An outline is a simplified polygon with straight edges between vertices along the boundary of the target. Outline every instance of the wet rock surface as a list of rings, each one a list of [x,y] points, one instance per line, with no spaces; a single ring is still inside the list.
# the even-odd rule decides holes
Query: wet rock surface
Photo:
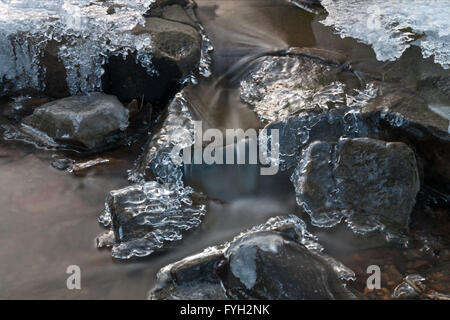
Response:
[[[400,229],[407,230],[410,219],[410,214],[415,204],[417,194],[420,188],[419,176],[414,152],[404,143],[389,143],[378,140],[366,138],[340,139],[338,143],[314,142],[304,151],[303,156],[291,179],[296,189],[298,203],[311,217],[313,224],[324,227],[331,227],[338,223],[345,217],[350,226],[360,232],[381,229],[393,230]]]
[[[315,242],[315,238],[306,231],[306,227],[300,219],[294,216],[272,218],[264,225],[255,227],[233,239],[230,243],[207,249],[203,253],[190,257],[161,269],[158,275],[158,285],[150,294],[150,299],[189,299],[198,297],[220,299],[351,299],[356,297],[343,286],[343,279],[349,280],[353,277],[353,273],[343,265],[331,258],[321,253],[321,247]],[[199,295],[199,291],[206,294]]]
[[[98,150],[108,148],[118,143],[123,136],[123,132],[128,126],[128,111],[116,97],[99,93],[93,93],[85,96],[75,96],[47,103],[35,109],[33,114],[23,119],[22,124],[24,130],[33,135],[46,136],[51,140],[63,145],[67,145],[87,150]]]
[[[433,105],[429,104],[426,100],[413,96],[407,93],[395,92],[376,99],[365,107],[363,111],[366,113],[366,117],[373,120],[377,123],[378,131],[378,135],[381,139],[404,142],[414,148],[423,171],[425,183],[426,183],[448,194],[450,191],[449,187],[450,179],[449,173],[450,153],[450,135],[448,128],[450,122],[443,114],[446,106],[437,107],[433,111]]]
[[[145,34],[151,35],[152,41],[152,64],[154,68],[154,74],[149,74],[147,70],[136,62],[136,55],[132,54],[124,59],[120,56],[110,58],[105,68],[102,87],[104,91],[118,96],[120,100],[127,101],[137,98],[155,102],[165,102],[178,91],[181,86],[179,82],[198,66],[201,54],[201,37],[198,31],[192,26],[183,22],[179,22],[157,17],[150,17],[145,19],[145,26],[138,25],[130,32],[134,35],[139,36]],[[178,10],[183,10],[180,6]]]
[[[300,8],[313,13],[319,13],[324,12],[324,10],[321,4],[321,0],[287,0]]]

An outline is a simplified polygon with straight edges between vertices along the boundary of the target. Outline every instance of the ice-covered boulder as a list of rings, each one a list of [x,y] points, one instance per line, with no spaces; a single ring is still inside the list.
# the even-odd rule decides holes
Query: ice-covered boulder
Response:
[[[150,294],[150,299],[290,299],[353,299],[354,295],[343,286],[345,280],[353,279],[353,272],[332,258],[322,253],[322,249],[313,236],[307,232],[304,222],[295,216],[273,218],[263,225],[257,226],[235,238],[230,242],[223,245],[210,248],[201,253],[167,266],[159,271],[157,285]]]
[[[199,226],[205,213],[205,201],[204,197],[194,194],[192,189],[174,184],[162,184],[155,181],[151,181],[131,186],[118,190],[111,191],[106,200],[107,215],[110,221],[114,237],[112,252],[113,257],[124,259],[147,256],[154,252],[167,248],[175,241],[181,240],[183,233]]]
[[[3,63],[0,67],[0,95],[7,95],[27,93],[42,93],[55,98],[101,90],[117,96],[120,100],[145,99],[152,102],[169,99],[176,91],[180,80],[188,73],[194,70],[199,63],[202,38],[199,31],[193,26],[197,25],[179,4],[162,17],[143,17],[154,0],[112,1],[76,1],[50,0],[29,1],[19,0],[0,4],[0,57]],[[185,22],[190,19],[191,25]]]
[[[291,179],[295,187],[298,203],[310,216],[313,224],[322,227],[330,227],[335,225],[345,218],[353,230],[360,233],[376,230],[380,230],[395,234],[408,228],[410,217],[420,186],[419,176],[414,152],[405,143],[389,142],[367,138],[356,138],[354,139],[340,139],[337,143],[321,142],[314,142],[304,151],[303,156]]]
[[[187,147],[194,143],[193,121],[188,108],[187,102],[181,91],[169,105],[167,117],[161,124],[161,129],[150,138],[141,156],[137,162],[136,168],[130,172],[130,180],[136,184],[117,190],[111,191],[106,200],[105,212],[100,216],[99,221],[104,225],[110,227],[110,231],[98,238],[98,246],[112,246],[112,255],[117,258],[124,259],[147,256],[154,252],[168,248],[175,241],[181,240],[184,234],[200,225],[206,212],[206,201],[205,197],[184,184],[182,163],[172,162],[171,151],[176,146]]]
[[[377,95],[378,88],[372,81],[362,85],[356,74],[342,68],[346,59],[337,53],[329,52],[324,50],[300,48],[292,48],[284,53],[274,56],[266,56],[257,60],[252,70],[241,83],[241,99],[253,109],[261,120],[265,123],[284,120],[290,117],[303,113],[317,113],[334,109],[347,110],[361,107]]]
[[[101,93],[92,93],[84,96],[76,96],[65,98],[47,103],[35,109],[33,114],[23,119],[22,124],[22,129],[37,138],[47,138],[50,144],[57,143],[87,150],[101,150],[115,145],[119,142],[128,126],[128,111],[118,99],[114,96],[108,95]]]
[[[191,146],[194,142],[194,123],[190,111],[190,102],[186,99],[184,90],[176,95],[169,105],[166,118],[162,122],[160,130],[151,137],[144,148],[143,152],[136,162],[135,168],[130,171],[130,180],[137,182],[158,179],[163,182],[174,182],[179,181],[183,178],[182,164],[173,162],[171,155],[172,149],[176,146],[180,149]]]
[[[445,88],[429,90],[423,87],[418,89],[420,96],[398,91],[391,92],[374,100],[362,109],[364,117],[376,125],[378,131],[377,137],[383,140],[404,142],[412,147],[416,153],[420,168],[423,173],[424,183],[429,185],[445,193],[450,193],[450,176],[449,172],[450,154],[450,100],[446,104],[445,95]],[[441,86],[445,86],[442,79]]]

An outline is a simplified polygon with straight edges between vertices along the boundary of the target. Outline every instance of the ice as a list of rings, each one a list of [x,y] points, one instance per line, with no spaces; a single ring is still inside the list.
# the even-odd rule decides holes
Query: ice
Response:
[[[134,170],[130,171],[130,180],[135,184],[119,190],[111,191],[106,201],[106,207],[104,212],[99,218],[99,222],[106,226],[110,226],[115,233],[115,243],[112,250],[113,257],[123,259],[147,256],[158,250],[163,249],[175,241],[181,240],[184,232],[199,226],[206,212],[205,200],[203,196],[195,193],[193,189],[183,184],[183,165],[172,160],[171,153],[175,146],[182,148],[191,146],[194,142],[194,124],[183,92],[177,94],[168,107],[168,114],[161,127],[160,131],[151,138],[145,149]]]
[[[248,290],[252,289],[255,284],[257,279],[256,266],[256,256],[257,252],[255,247],[245,247],[238,251],[233,258],[230,263],[231,271],[246,287]]]
[[[138,160],[134,169],[129,171],[129,179],[133,182],[139,182],[153,177],[157,177],[163,182],[168,182],[181,181],[182,177],[182,164],[173,162],[171,154],[175,145],[181,150],[190,146],[194,143],[194,123],[188,107],[188,102],[183,92],[177,94],[168,107],[168,114],[159,132],[154,135],[147,145],[143,154]]]
[[[182,240],[182,232],[199,226],[205,213],[205,204],[194,204],[190,196],[194,191],[188,187],[178,187],[172,184],[162,184],[155,181],[151,181],[111,192],[107,200],[107,211],[112,220],[112,228],[115,233],[115,243],[112,249],[112,256],[121,259],[128,259],[134,256],[143,257],[165,247],[172,242]]]
[[[241,99],[252,107],[262,121],[271,122],[283,120],[303,112],[316,111],[327,111],[331,109],[353,109],[361,108],[378,94],[378,87],[369,81],[362,89],[353,89],[339,81],[331,81],[334,69],[326,64],[306,58],[289,56],[287,57],[265,57],[263,62],[241,82]]]
[[[111,55],[125,55],[137,50],[137,59],[149,72],[153,72],[151,61],[151,40],[150,35],[146,34],[135,36],[129,32],[135,25],[144,23],[143,14],[154,0],[144,0],[122,1],[118,0],[93,2],[88,0],[73,1],[69,0],[0,0],[0,59],[2,63],[0,67],[0,78],[3,82],[0,88],[0,94],[4,94],[9,91],[19,91],[25,89],[33,89],[41,92],[44,88],[45,67],[41,65],[40,60],[44,53],[45,48],[51,40],[58,43],[57,55],[66,68],[68,85],[71,94],[83,93],[99,89],[101,85],[101,77],[104,71],[102,66]],[[107,10],[110,5],[115,5],[115,14],[107,15]]]
[[[382,61],[393,61],[399,58],[408,47],[415,44],[422,49],[422,55],[426,58],[434,55],[434,61],[440,64],[447,70],[450,66],[450,0],[408,0],[396,1],[374,0],[322,0],[322,4],[330,15],[322,23],[328,26],[332,26],[344,37],[352,37],[372,46],[378,59]]]
[[[199,67],[199,73],[204,77],[210,77],[212,73],[211,67],[212,61],[211,53],[214,49],[212,42],[207,35],[204,29],[200,24],[199,28],[202,39],[202,44],[201,57]]]

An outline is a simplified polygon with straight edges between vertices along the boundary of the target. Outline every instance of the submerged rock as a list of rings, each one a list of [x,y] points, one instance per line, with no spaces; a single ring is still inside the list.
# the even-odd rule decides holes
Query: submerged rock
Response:
[[[99,93],[93,93],[85,96],[75,96],[62,99],[47,103],[34,110],[33,114],[23,119],[22,124],[23,129],[32,134],[40,136],[44,135],[58,143],[88,150],[98,150],[108,148],[120,141],[123,136],[123,132],[128,126],[128,111],[116,97]]]
[[[338,262],[322,253],[322,249],[313,236],[307,232],[305,224],[298,218],[294,216],[272,218],[263,225],[254,228],[238,236],[229,243],[219,246],[210,248],[199,254],[185,259],[165,267],[158,272],[158,285],[151,291],[150,299],[289,299],[352,299],[356,297],[343,285],[343,280],[353,279],[353,272]]]
[[[410,217],[420,185],[418,170],[414,153],[406,144],[393,142],[389,143],[383,141],[367,138],[357,138],[353,139],[340,139],[338,143],[320,142],[314,142],[304,151],[303,156],[291,179],[296,190],[298,204],[310,215],[313,224],[322,227],[330,227],[335,225],[345,218],[351,227],[357,232],[362,233],[375,230],[385,230],[391,232],[408,228]]]

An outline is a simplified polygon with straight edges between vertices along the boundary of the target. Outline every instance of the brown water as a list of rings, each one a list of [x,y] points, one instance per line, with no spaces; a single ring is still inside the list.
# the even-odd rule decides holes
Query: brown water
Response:
[[[77,176],[51,167],[52,155],[74,157],[60,152],[39,150],[22,142],[0,141],[0,253],[0,298],[83,299],[145,299],[148,291],[154,285],[156,272],[163,266],[212,245],[228,240],[234,235],[247,228],[266,221],[269,217],[297,212],[293,188],[286,173],[270,177],[260,177],[255,166],[196,167],[186,170],[186,179],[188,183],[206,192],[211,199],[205,221],[196,232],[189,235],[172,250],[143,259],[127,262],[113,261],[108,250],[97,250],[94,238],[104,230],[95,220],[104,207],[104,200],[108,192],[127,185],[126,173],[139,153],[143,138],[137,143],[100,156],[115,160],[110,163],[90,169],[84,176]],[[224,128],[247,128],[260,126],[256,116],[239,102],[236,81],[232,78],[245,70],[246,65],[241,59],[289,47],[311,47],[339,51],[346,54],[349,60],[362,67],[381,72],[387,65],[377,62],[371,49],[350,39],[343,39],[333,34],[331,29],[320,25],[315,17],[281,0],[197,0],[199,17],[214,45],[213,64],[214,77],[202,81],[188,93],[191,99],[196,99],[198,108],[195,115],[213,126]],[[359,270],[363,270],[368,261],[356,258],[351,235],[337,233],[322,236],[344,262]],[[82,273],[82,290],[69,291],[66,287],[66,268],[70,265],[79,265]],[[407,256],[396,263],[404,266],[409,261]],[[226,73],[237,64],[233,73]]]

